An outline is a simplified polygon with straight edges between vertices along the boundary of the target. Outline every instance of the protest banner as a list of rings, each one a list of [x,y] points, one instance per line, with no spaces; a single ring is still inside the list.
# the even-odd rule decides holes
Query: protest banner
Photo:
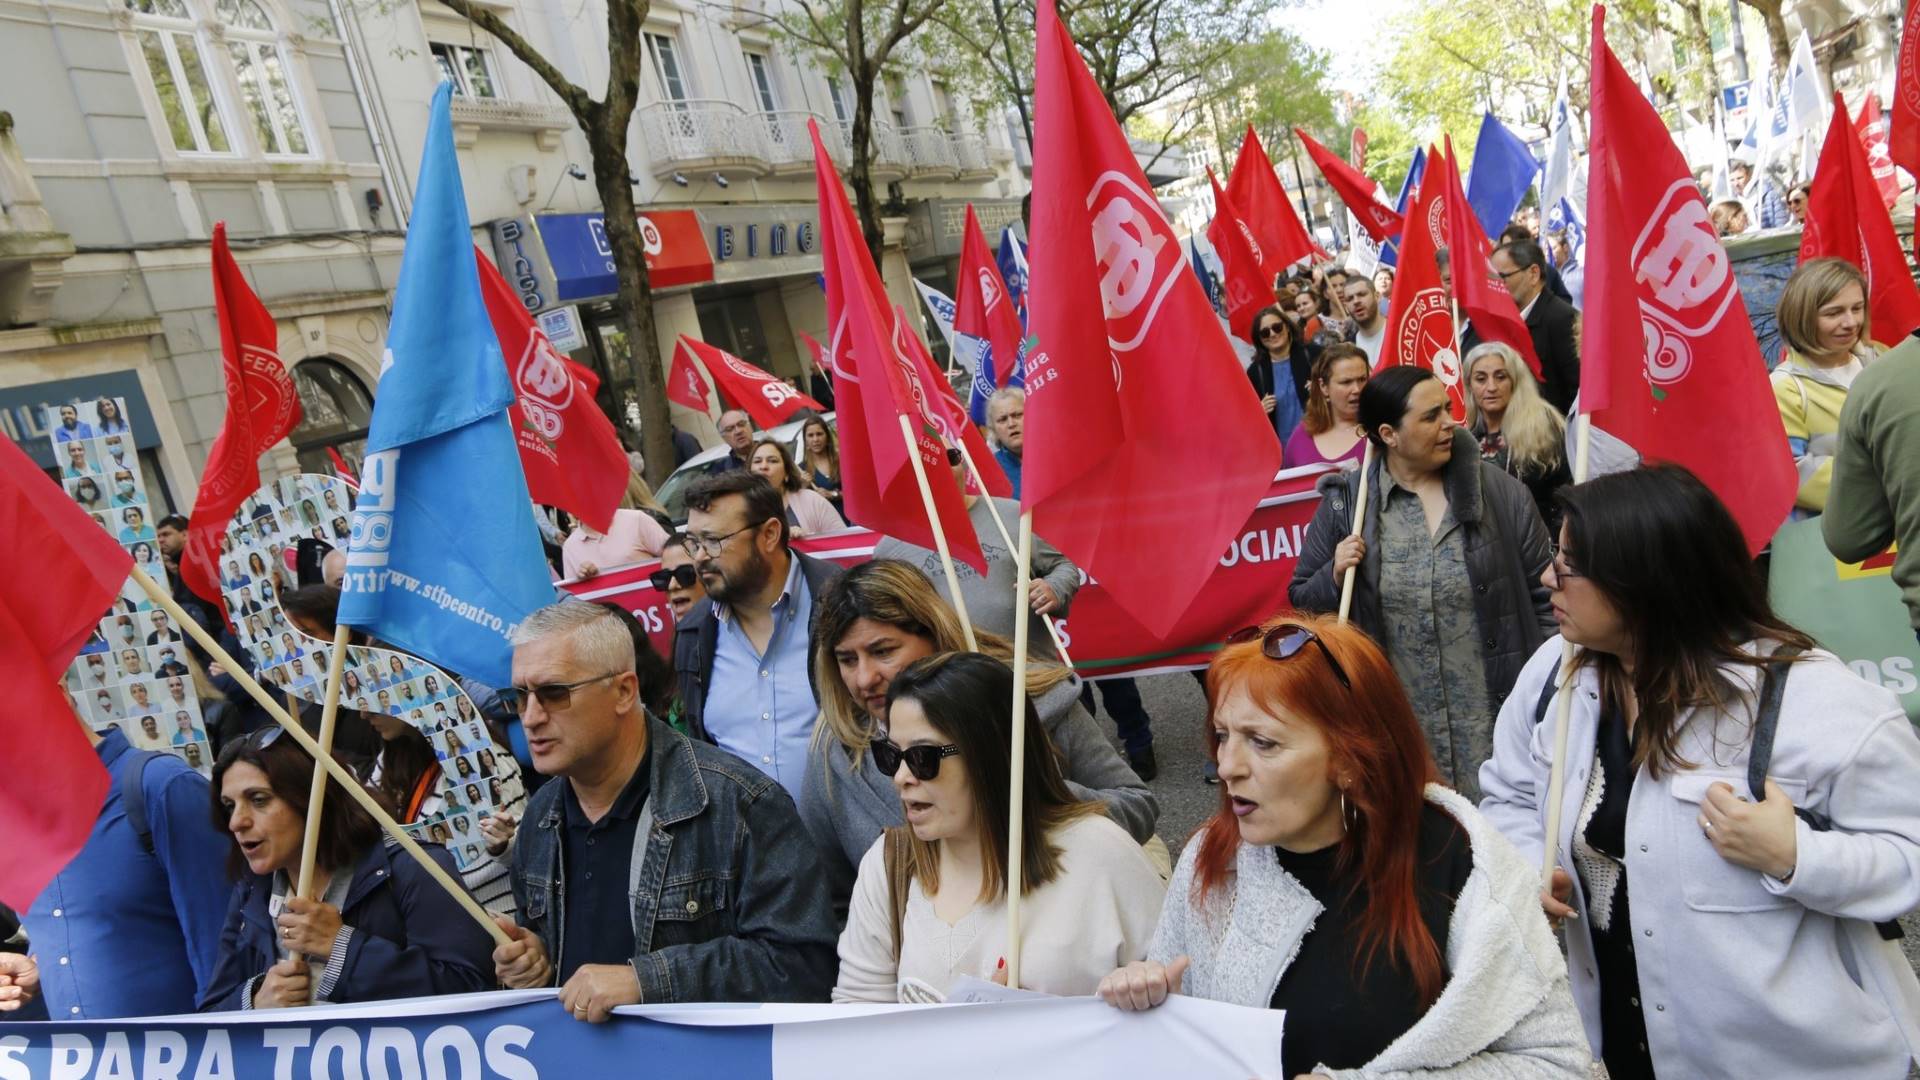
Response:
[[[494,992],[341,1006],[71,1023],[0,1024],[0,1080],[92,1080],[140,1076],[150,1080],[273,1077],[287,1080],[341,1077],[517,1080],[661,1074],[681,1080],[772,1080],[831,1076],[841,1080],[898,1077],[906,1061],[918,1080],[959,1080],[984,1075],[1092,1075],[1144,1069],[1169,1075],[1279,1076],[1283,1013],[1178,996],[1145,1013],[1124,1012],[1092,997],[1032,997],[948,1005],[700,1004],[621,1007],[605,1025],[567,1019],[551,990]]]
[[[1308,524],[1320,501],[1314,483],[1330,467],[1319,465],[1283,471],[1234,538],[1195,601],[1167,635],[1157,637],[1129,616],[1098,580],[1085,579],[1074,600],[1070,618],[1056,621],[1064,645],[1071,649],[1076,672],[1091,679],[1146,675],[1204,667],[1223,638],[1238,628],[1259,623],[1289,605],[1286,592]],[[562,582],[562,587],[584,599],[616,603],[636,617],[662,655],[671,655],[673,621],[664,593],[653,588],[647,578],[659,565],[656,560],[603,571],[589,580]],[[811,556],[851,566],[870,559],[879,534],[855,527],[846,531],[796,539],[793,546]]]
[[[1769,571],[1769,594],[1776,613],[1842,659],[1858,676],[1899,696],[1910,720],[1920,722],[1920,649],[1899,589],[1891,578],[1892,549],[1858,564],[1837,561],[1824,544],[1819,518],[1788,523],[1774,536]]]

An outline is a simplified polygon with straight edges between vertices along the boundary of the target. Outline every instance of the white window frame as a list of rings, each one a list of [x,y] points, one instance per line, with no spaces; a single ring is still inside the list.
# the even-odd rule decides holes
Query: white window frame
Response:
[[[208,61],[210,54],[224,58],[225,53],[212,51],[195,18],[192,0],[178,0],[190,13],[188,18],[139,11],[127,5],[133,52],[138,58],[138,69],[150,94],[152,117],[162,132],[161,144],[169,154],[197,158],[230,158],[243,156],[236,142],[235,105],[223,91],[219,74]],[[159,41],[177,97],[182,95],[183,110],[194,145],[187,149],[175,145],[171,123],[150,66],[144,40],[149,33]],[[200,60],[200,75],[212,100],[207,103],[219,118],[228,149],[213,149],[195,101],[190,100],[194,92],[176,42],[180,36],[191,40]]]
[[[189,159],[315,160],[324,156],[324,133],[315,123],[303,72],[281,29],[285,15],[263,0],[252,0],[272,29],[236,27],[220,18],[214,0],[178,0],[188,17],[145,13],[120,0],[115,2],[130,63],[163,157]],[[180,36],[189,39],[198,55],[211,111],[218,118],[227,143],[227,150],[213,150],[197,108],[184,109],[195,146],[183,149],[174,144],[171,122],[149,64],[143,36],[151,33],[160,41],[177,94],[193,94],[177,43]],[[230,49],[247,48],[260,69],[262,101],[278,145],[263,146]],[[270,48],[307,150],[279,150],[292,145],[260,57]]]
[[[225,43],[230,50],[237,45],[248,49],[262,78],[267,74],[262,53],[270,49],[279,66],[279,73],[293,113],[307,148],[303,151],[293,150],[283,117],[273,98],[271,84],[258,87],[267,110],[268,120],[278,145],[289,149],[258,148],[267,159],[302,160],[317,157],[316,131],[294,79],[292,60],[284,46],[272,12],[259,0],[236,0],[240,3],[251,3],[260,10],[272,29],[263,30],[227,25],[224,30]],[[236,102],[236,111],[247,113],[248,121],[253,120],[242,90]],[[239,87],[239,70],[235,68],[230,71],[237,91]],[[249,138],[258,137],[250,122],[248,128]],[[230,52],[222,57],[231,63]]]
[[[677,33],[669,31],[646,30],[644,34],[646,49],[656,75],[656,87],[664,102],[683,104],[690,101],[696,96],[684,59]],[[669,64],[673,70],[672,82],[678,84],[679,92],[675,93],[668,77]],[[661,45],[666,46],[666,60],[662,60]]]
[[[829,99],[837,121],[844,124],[852,122],[851,93],[839,77],[827,77]]]
[[[433,62],[436,73],[444,77],[450,72],[456,95],[471,100],[503,100],[506,96],[502,91],[499,68],[488,48],[480,45],[429,39],[429,57]],[[484,95],[474,95],[466,60],[469,56],[478,58],[490,85],[491,93]],[[451,53],[448,64],[443,66],[435,50],[446,49]]]
[[[780,96],[771,56],[766,51],[748,48],[743,49],[750,87],[760,111],[771,114],[780,111]]]

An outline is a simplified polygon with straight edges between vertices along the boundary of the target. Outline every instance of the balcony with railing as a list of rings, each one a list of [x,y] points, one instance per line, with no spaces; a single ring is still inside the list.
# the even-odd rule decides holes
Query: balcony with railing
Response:
[[[677,171],[710,171],[745,176],[766,176],[771,163],[764,115],[750,112],[733,103],[721,100],[693,99],[649,104],[637,110],[643,139],[653,173],[664,180]],[[800,129],[804,135],[804,119]]]
[[[953,147],[961,179],[990,179],[995,173],[995,167],[989,155],[986,139],[982,133],[962,132],[952,136]]]
[[[807,125],[810,120],[819,121],[823,143],[838,166],[845,167],[845,154],[835,146],[840,142],[837,126],[827,122],[816,114],[805,110],[783,110],[758,113],[758,119],[762,126],[768,161],[774,176],[795,176],[809,174],[813,168],[813,151]]]
[[[873,180],[881,183],[904,179],[907,175],[910,161],[905,142],[900,133],[889,124],[876,119],[872,123],[870,142],[870,158],[869,171]],[[845,157],[835,157],[842,170],[849,168],[852,160],[852,122],[844,121],[837,125],[845,152]]]
[[[959,168],[953,138],[943,129],[933,126],[914,126],[901,129],[900,134],[905,143],[910,174],[917,178],[952,178],[958,176]]]

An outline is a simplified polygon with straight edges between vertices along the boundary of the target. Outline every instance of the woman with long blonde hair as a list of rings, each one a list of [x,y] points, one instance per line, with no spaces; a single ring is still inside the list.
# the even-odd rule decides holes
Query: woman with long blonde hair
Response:
[[[966,650],[966,640],[959,619],[922,572],[906,562],[878,558],[848,570],[815,598],[811,643],[814,683],[822,711],[810,745],[806,784],[799,801],[802,818],[819,848],[836,897],[844,899],[851,890],[854,869],[886,828],[902,824],[902,808],[891,779],[876,768],[870,752],[873,737],[885,733],[887,693],[894,677],[911,662],[934,653]],[[1158,810],[1153,794],[1120,756],[1079,701],[1080,680],[1067,667],[1031,660],[1027,667],[1027,693],[1061,761],[1063,774],[1077,798],[1106,803],[1107,813],[1140,843],[1153,839]],[[975,629],[979,652],[1011,664],[1012,644],[1006,638]]]
[[[1504,343],[1488,342],[1476,346],[1466,355],[1468,427],[1478,441],[1482,459],[1506,471],[1528,487],[1550,532],[1557,524],[1560,515],[1553,494],[1573,481],[1565,449],[1566,419],[1541,395],[1538,383],[1516,350]]]

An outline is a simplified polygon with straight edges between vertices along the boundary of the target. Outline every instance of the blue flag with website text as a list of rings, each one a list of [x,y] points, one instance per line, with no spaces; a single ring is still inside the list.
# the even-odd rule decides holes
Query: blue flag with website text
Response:
[[[395,299],[355,509],[338,620],[443,667],[497,687],[510,682],[510,632],[527,615],[555,598],[507,410],[516,397],[481,292],[450,122],[450,84],[443,82],[435,94]]]

